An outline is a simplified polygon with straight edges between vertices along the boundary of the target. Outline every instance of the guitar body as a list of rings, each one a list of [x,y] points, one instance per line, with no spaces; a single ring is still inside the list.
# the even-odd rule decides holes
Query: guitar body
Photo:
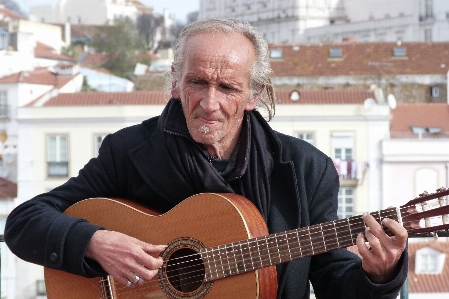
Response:
[[[104,227],[109,230],[121,232],[151,244],[167,244],[179,238],[196,240],[205,247],[210,247],[252,238],[268,235],[265,223],[258,211],[248,199],[235,194],[212,194],[208,193],[193,196],[185,200],[165,214],[158,215],[147,209],[125,204],[119,200],[100,198],[84,200],[68,208],[65,214],[86,219],[90,222]],[[50,268],[45,268],[45,280],[48,299],[80,299],[119,298],[123,299],[140,298],[152,299],[177,298],[218,298],[222,299],[249,298],[275,298],[277,291],[277,282],[275,265],[255,271],[252,271],[205,283],[200,286],[201,292],[194,292],[170,291],[170,283],[164,282],[162,275],[141,286],[131,288],[127,288],[110,280],[110,291],[105,293],[104,286],[101,282],[106,278],[86,278]]]

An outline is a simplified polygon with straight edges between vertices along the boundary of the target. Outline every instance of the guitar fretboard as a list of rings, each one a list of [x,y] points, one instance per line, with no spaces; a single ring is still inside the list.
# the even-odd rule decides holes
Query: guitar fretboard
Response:
[[[259,269],[303,258],[350,246],[356,244],[356,239],[359,233],[363,233],[366,227],[361,216],[355,216],[349,218],[328,222],[275,234],[236,242],[204,249],[200,253],[204,263],[206,273],[205,280],[210,281]],[[389,218],[398,221],[399,216],[396,207],[371,213],[380,224],[383,218]],[[392,234],[386,228],[387,234]]]

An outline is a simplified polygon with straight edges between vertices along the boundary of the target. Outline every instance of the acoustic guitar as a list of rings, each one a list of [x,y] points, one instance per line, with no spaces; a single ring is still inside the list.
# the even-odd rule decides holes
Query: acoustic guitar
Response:
[[[65,214],[86,219],[91,222],[111,230],[120,232],[152,244],[169,244],[162,255],[164,263],[155,279],[130,289],[116,282],[109,276],[97,278],[86,278],[50,268],[44,268],[47,294],[48,299],[111,299],[115,298],[126,299],[144,298],[149,299],[190,299],[213,298],[227,299],[246,298],[276,298],[277,284],[275,265],[354,245],[358,234],[366,231],[361,215],[269,235],[264,221],[257,209],[247,198],[234,194],[218,194],[206,193],[193,196],[185,200],[165,214],[158,215],[148,209],[124,200],[101,198],[88,199],[77,203],[67,209]],[[431,194],[425,193],[398,208],[391,208],[371,213],[379,222],[386,217],[398,221],[411,233],[432,233],[449,230],[449,206],[448,199],[449,189],[442,188]]]

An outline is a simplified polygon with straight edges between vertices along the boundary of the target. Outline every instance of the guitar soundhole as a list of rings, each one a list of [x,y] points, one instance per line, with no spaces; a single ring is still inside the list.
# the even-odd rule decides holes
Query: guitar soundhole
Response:
[[[167,263],[167,277],[171,285],[180,292],[192,292],[199,288],[202,285],[205,274],[205,269],[200,255],[192,249],[184,248],[173,253]]]
[[[164,261],[162,269],[158,273],[157,277],[161,287],[168,297],[172,299],[184,298],[193,299],[200,299],[205,297],[209,292],[213,285],[213,281],[206,281],[205,276],[205,267],[200,252],[205,246],[199,241],[192,238],[179,238],[170,242],[165,250],[161,255]]]

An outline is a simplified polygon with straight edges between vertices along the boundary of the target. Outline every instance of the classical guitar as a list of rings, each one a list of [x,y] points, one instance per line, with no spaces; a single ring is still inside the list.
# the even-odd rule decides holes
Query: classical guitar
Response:
[[[365,225],[360,216],[328,222],[269,235],[265,224],[257,209],[244,197],[233,194],[197,194],[185,200],[165,214],[158,215],[147,209],[122,200],[102,198],[87,199],[68,208],[65,213],[76,217],[80,217],[111,230],[121,232],[152,244],[169,244],[161,255],[165,262],[155,279],[135,288],[129,288],[114,282],[111,277],[87,278],[48,268],[44,268],[47,293],[48,299],[111,299],[116,298],[127,299],[136,298],[157,299],[168,298],[172,299],[183,298],[193,299],[208,298],[232,299],[239,298],[276,298],[277,288],[276,270],[274,265],[354,245],[358,234],[365,231]],[[379,222],[386,217],[398,221],[411,233],[435,233],[449,230],[449,189],[442,188],[431,194],[425,193],[398,208],[391,208],[371,213]]]

